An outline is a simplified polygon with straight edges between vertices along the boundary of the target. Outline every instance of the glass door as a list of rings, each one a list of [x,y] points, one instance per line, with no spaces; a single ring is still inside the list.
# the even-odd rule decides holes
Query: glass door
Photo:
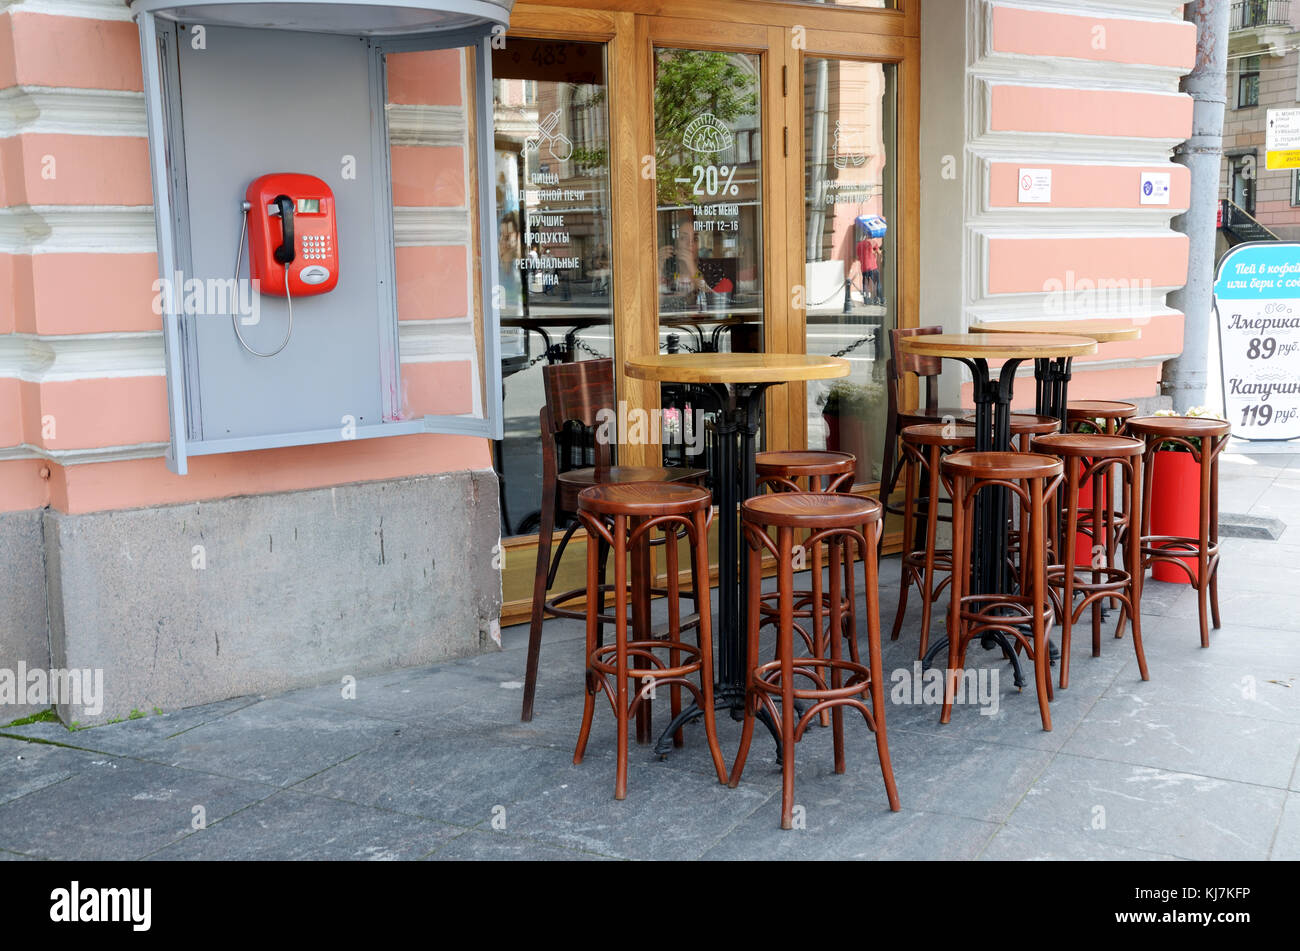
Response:
[[[659,351],[663,352],[763,352],[765,304],[761,56],[748,52],[654,47],[653,97],[656,229],[655,279],[657,290]],[[713,393],[699,387],[665,384],[660,392],[665,465],[699,464],[705,416],[718,408]]]
[[[614,346],[608,91],[605,47],[603,43],[512,37],[493,57],[497,228],[500,276],[498,296],[501,311],[505,433],[493,452],[500,485],[502,533],[506,538],[536,533],[540,519],[542,472],[539,411],[544,402],[542,373],[543,365],[613,357]]]
[[[807,353],[836,355],[849,361],[852,373],[845,379],[809,383],[806,398],[808,448],[850,451],[858,459],[857,484],[879,481],[886,410],[886,362],[889,353],[888,330],[897,326],[898,246],[895,67],[891,64],[805,55],[802,68],[803,96],[804,276]]]

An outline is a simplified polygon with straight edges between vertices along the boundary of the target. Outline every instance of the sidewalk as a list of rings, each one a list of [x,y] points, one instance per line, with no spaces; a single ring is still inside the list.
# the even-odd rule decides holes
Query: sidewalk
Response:
[[[249,697],[73,732],[49,721],[0,729],[0,859],[597,859],[867,858],[872,859],[1300,859],[1300,454],[1224,458],[1221,511],[1279,518],[1290,526],[1277,542],[1229,538],[1223,545],[1220,590],[1224,626],[1200,649],[1194,591],[1148,580],[1142,615],[1151,681],[1139,681],[1130,638],[1103,637],[1101,658],[1091,658],[1087,633],[1075,637],[1070,686],[1052,703],[1053,733],[1041,731],[1032,684],[1019,694],[997,656],[974,649],[971,664],[1000,670],[997,715],[959,706],[945,727],[932,705],[888,705],[888,735],[903,812],[889,813],[871,735],[862,721],[847,717],[848,774],[832,773],[829,731],[811,728],[797,748],[796,802],[805,808],[806,829],[779,830],[780,775],[761,730],[738,789],[718,785],[698,725],[686,729],[686,746],[660,761],[646,748],[632,747],[628,799],[613,801],[613,717],[601,701],[585,762],[571,764],[582,703],[581,629],[575,622],[548,621],[535,720],[518,722],[527,627],[507,629],[503,653],[357,680],[354,700],[334,684],[272,697]],[[912,670],[920,612],[915,596],[904,635],[885,649],[886,670]],[[882,564],[880,602],[885,637],[896,606],[899,569],[895,557]],[[723,716],[718,727],[728,766],[735,754],[740,725]]]

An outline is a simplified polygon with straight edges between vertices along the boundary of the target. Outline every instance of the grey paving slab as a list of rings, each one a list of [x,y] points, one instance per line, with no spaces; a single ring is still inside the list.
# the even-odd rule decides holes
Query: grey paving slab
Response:
[[[1287,798],[1275,836],[1269,858],[1278,861],[1300,861],[1300,794],[1290,793]]]
[[[166,739],[260,702],[258,697],[240,697],[209,704],[105,724],[96,727],[71,730],[60,723],[43,721],[16,728],[6,728],[3,732],[46,740],[101,752],[129,755],[154,746]]]
[[[1126,696],[1099,700],[1063,747],[1065,753],[1267,786],[1286,788],[1300,744],[1300,732],[1294,724],[1199,710],[1183,705],[1149,703],[1138,691]]]
[[[574,767],[571,752],[531,746],[488,746],[473,732],[450,736],[412,729],[313,777],[295,787],[300,791],[469,826],[492,820],[495,808],[504,807],[543,788],[582,782],[594,771],[613,768],[594,759],[585,767]]]
[[[67,779],[85,769],[98,757],[94,754],[55,746],[0,737],[0,803],[8,802]]]
[[[455,670],[451,664],[437,667],[393,672],[376,676],[358,678],[354,684],[330,684],[294,691],[279,698],[285,702],[345,715],[383,719],[419,725],[433,725],[466,709],[480,706],[488,692],[481,680]]]
[[[1058,754],[1008,818],[1006,826],[1072,836],[1089,835],[1104,845],[1147,850],[1193,859],[1257,860],[1266,858],[1283,804],[1286,791],[1150,767]]]
[[[195,806],[201,806],[207,823],[214,822],[274,793],[273,787],[128,759],[103,758],[66,780],[0,806],[0,847],[20,853],[62,860],[116,860],[141,858],[191,833]]]
[[[779,793],[703,855],[707,860],[965,860],[977,857],[998,826],[994,824],[966,818],[906,810],[894,813],[873,797],[864,800],[856,789],[825,783],[808,783],[802,788],[796,783],[796,803],[804,808],[806,827],[781,831]]]
[[[1221,583],[1219,595],[1222,627],[1218,632],[1211,627],[1210,634],[1211,644],[1224,631],[1231,631],[1240,626],[1300,632],[1300,578],[1295,584],[1285,589],[1262,592]],[[1164,633],[1191,638],[1199,645],[1199,628],[1197,600],[1191,588],[1171,605],[1165,615],[1169,619],[1177,619],[1183,622]]]
[[[695,773],[638,762],[629,765],[629,789],[625,801],[613,799],[614,768],[611,760],[586,760],[568,781],[537,787],[507,810],[508,831],[571,849],[600,852],[629,859],[679,860],[697,858],[736,827],[752,823],[755,810],[768,799],[768,793],[744,784],[733,790],[716,782],[702,781]]]
[[[1001,821],[1009,815],[1034,780],[1052,759],[1049,752],[971,741],[959,738],[889,730],[890,751],[900,800],[910,809],[989,821]],[[859,774],[864,785],[881,785],[873,737],[869,734],[862,741],[872,754],[851,758],[847,766]],[[824,762],[829,779],[833,756],[829,743],[823,743],[818,758]]]
[[[1177,856],[1128,847],[1100,840],[1097,831],[1073,831],[1060,833],[1003,825],[989,842],[979,858],[986,861],[1179,861]]]
[[[279,786],[288,786],[359,753],[403,728],[399,723],[309,707],[273,699],[258,702],[174,736],[140,737],[131,744],[131,753],[122,748],[123,755],[136,755],[144,759]]]
[[[152,860],[263,860],[389,861],[416,859],[428,854],[464,830],[457,827],[421,818],[283,790],[245,810],[194,833],[148,856]]]
[[[556,847],[504,832],[489,832],[474,830],[457,837],[427,858],[432,861],[609,861],[610,857],[594,853]]]
[[[1129,662],[1123,674],[1114,680],[1104,695],[1106,699],[1128,699],[1134,702],[1188,708],[1192,710],[1300,724],[1300,656],[1291,659],[1286,648],[1223,638],[1206,650],[1187,644],[1171,644],[1163,650],[1148,650],[1148,666],[1151,679],[1145,682],[1137,678],[1136,662]],[[1290,647],[1300,652],[1300,643]]]

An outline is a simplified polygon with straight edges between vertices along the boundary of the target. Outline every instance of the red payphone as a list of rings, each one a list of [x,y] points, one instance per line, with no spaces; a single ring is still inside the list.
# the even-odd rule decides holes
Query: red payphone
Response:
[[[268,295],[301,297],[324,293],[334,289],[338,280],[337,235],[332,192],[325,182],[313,176],[295,173],[278,173],[261,176],[249,184],[246,194],[249,222],[250,278],[260,280],[261,292]]]
[[[241,333],[238,319],[232,315],[232,321],[239,344],[250,354],[260,357],[272,357],[283,350],[292,335],[293,321],[293,298],[317,295],[333,290],[339,279],[337,232],[333,193],[324,181],[314,176],[297,173],[276,173],[260,176],[249,184],[242,207],[244,218],[235,268],[237,282],[242,259],[244,239],[248,237],[250,256],[250,275],[262,294],[284,297],[288,306],[288,326],[284,338],[276,349],[268,352],[258,351],[249,345]]]

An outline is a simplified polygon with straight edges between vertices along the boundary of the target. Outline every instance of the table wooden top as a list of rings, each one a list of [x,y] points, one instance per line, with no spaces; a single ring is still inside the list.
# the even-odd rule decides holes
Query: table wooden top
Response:
[[[1010,320],[1004,321],[972,324],[969,329],[975,333],[1016,333],[1061,334],[1091,338],[1099,343],[1139,339],[1141,335],[1140,326],[1125,320],[1073,320],[1063,321],[1041,320]]]
[[[626,373],[630,378],[653,381],[681,383],[773,383],[837,378],[850,375],[850,363],[844,359],[817,355],[758,353],[689,353],[685,354],[662,354],[628,357],[625,362]]]
[[[1054,334],[1010,333],[991,334],[983,333],[937,334],[904,337],[898,342],[902,352],[925,356],[982,359],[1022,359],[1075,357],[1097,353],[1097,341],[1089,337]]]

